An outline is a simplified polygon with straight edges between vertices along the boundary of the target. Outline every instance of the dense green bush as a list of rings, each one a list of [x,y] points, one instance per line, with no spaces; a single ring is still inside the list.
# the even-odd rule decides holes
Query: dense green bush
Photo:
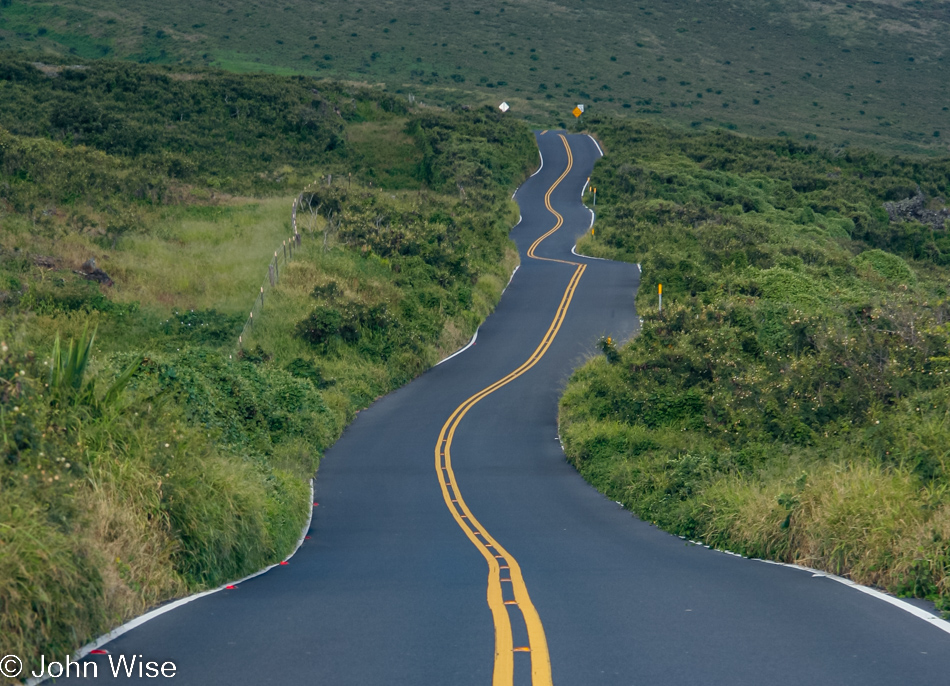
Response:
[[[454,200],[422,193],[411,202],[367,189],[317,188],[307,200],[320,208],[330,222],[337,222],[336,240],[377,266],[396,289],[349,292],[334,280],[313,289],[316,306],[297,326],[296,334],[324,354],[343,355],[342,346],[375,362],[407,355],[428,361],[448,322],[461,318],[466,327],[481,317],[473,291],[482,275],[497,273],[506,256],[510,226],[507,189],[526,176],[537,152],[528,129],[486,108],[478,111],[428,112],[411,116],[406,127],[425,152],[419,169],[422,182],[459,197]]]
[[[637,303],[645,321],[640,336],[620,350],[619,360],[597,360],[576,373],[561,402],[561,418],[568,457],[587,478],[641,515],[678,533],[753,554],[818,566],[902,592],[950,598],[946,528],[949,515],[950,460],[939,445],[950,440],[946,396],[950,389],[950,338],[946,259],[950,236],[912,222],[891,224],[882,203],[916,193],[917,183],[933,198],[949,196],[950,162],[885,159],[851,150],[837,156],[790,141],[764,141],[719,134],[685,134],[648,125],[600,120],[594,126],[611,154],[598,165],[592,182],[598,187],[598,232],[580,245],[589,252],[642,263],[643,275]],[[871,524],[881,500],[899,502],[887,517]],[[663,283],[664,312],[656,309],[657,286]],[[853,521],[839,513],[849,507]]]
[[[490,107],[472,111],[458,110],[452,115],[433,110],[414,116],[407,125],[407,132],[418,140],[424,156],[419,168],[420,179],[435,190],[453,193],[458,189],[462,193],[509,187],[521,182],[527,164],[533,163],[537,154],[533,139],[525,134],[524,124],[507,117]]]
[[[306,477],[313,473],[317,455],[338,431],[311,384],[298,381],[285,372],[263,371],[245,362],[233,367],[198,351],[166,361],[150,359],[115,405],[104,405],[95,390],[66,405],[44,382],[49,362],[27,351],[4,330],[0,369],[0,426],[3,436],[0,483],[4,513],[0,536],[7,554],[2,556],[3,635],[27,656],[42,648],[69,653],[83,637],[106,630],[114,622],[182,589],[207,587],[255,570],[290,550],[306,515]]]

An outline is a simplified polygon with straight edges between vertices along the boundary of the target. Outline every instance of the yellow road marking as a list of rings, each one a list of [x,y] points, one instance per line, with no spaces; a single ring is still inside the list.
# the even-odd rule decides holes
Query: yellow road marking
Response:
[[[563,217],[553,209],[550,200],[551,195],[555,189],[570,171],[573,165],[573,161],[572,152],[568,144],[564,135],[559,134],[565,148],[568,159],[567,165],[564,171],[561,175],[548,190],[544,196],[545,206],[550,212],[556,216],[557,220],[554,227],[546,233],[539,237],[528,249],[527,254],[531,258],[557,262],[574,265],[581,267],[578,263],[569,261],[538,257],[535,252],[538,246],[548,237],[560,229],[563,224]]]
[[[556,225],[532,244],[527,252],[530,258],[569,264],[576,267],[549,327],[538,346],[525,362],[512,372],[473,395],[456,408],[442,427],[435,449],[435,467],[440,477],[445,471],[448,481],[439,480],[445,502],[453,517],[466,535],[487,561],[489,567],[487,597],[495,628],[495,656],[492,686],[512,686],[514,675],[514,652],[529,652],[531,657],[532,686],[553,686],[549,651],[540,617],[530,598],[519,564],[485,529],[470,510],[460,492],[451,461],[451,447],[457,428],[468,411],[484,398],[522,375],[538,363],[549,348],[562,325],[579,282],[586,268],[585,264],[536,256],[535,251],[542,241],[563,226],[564,219],[551,205],[550,197],[554,190],[570,172],[573,164],[572,152],[564,135],[558,134],[564,145],[568,157],[566,168],[544,195],[545,206],[556,218]],[[511,622],[506,605],[518,606],[527,628],[529,646],[517,647],[513,645]],[[511,582],[515,598],[507,601],[503,598],[501,582]],[[501,578],[501,569],[508,569],[509,577]],[[502,565],[498,560],[504,560],[508,564]]]

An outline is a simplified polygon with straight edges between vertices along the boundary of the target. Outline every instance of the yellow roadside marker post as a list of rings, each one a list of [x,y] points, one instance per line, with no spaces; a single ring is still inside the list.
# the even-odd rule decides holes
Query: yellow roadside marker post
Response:
[[[658,284],[659,304],[659,312],[662,312],[662,284]]]

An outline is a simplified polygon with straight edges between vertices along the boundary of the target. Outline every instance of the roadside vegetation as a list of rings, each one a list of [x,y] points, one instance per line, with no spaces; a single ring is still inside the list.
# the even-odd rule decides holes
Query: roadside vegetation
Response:
[[[887,158],[854,149],[834,153],[782,139],[755,140],[724,133],[686,134],[647,123],[599,119],[591,126],[607,151],[590,181],[598,190],[597,235],[585,237],[578,247],[588,254],[642,263],[642,280],[636,303],[644,321],[641,334],[621,348],[604,339],[604,353],[574,374],[561,401],[560,425],[567,456],[586,479],[642,517],[674,533],[751,556],[804,564],[903,594],[934,599],[943,610],[950,609],[950,377],[950,239],[945,200],[950,192],[950,161]],[[917,206],[933,214],[913,216],[906,207],[884,205],[918,195],[918,186],[924,197]],[[663,284],[663,310],[658,312],[657,285]]]
[[[197,67],[216,66],[235,72],[265,72],[318,76],[385,85],[392,94],[444,105],[477,100],[495,106],[504,100],[545,128],[570,121],[575,103],[587,103],[589,110],[658,118],[698,127],[722,127],[756,135],[788,135],[832,146],[859,145],[905,152],[940,154],[946,151],[950,134],[950,87],[946,78],[948,20],[939,3],[829,0],[818,5],[802,0],[735,3],[580,1],[465,2],[381,3],[362,0],[326,0],[317,7],[303,0],[251,3],[224,0],[215,4],[133,0],[1,0],[0,5],[0,45],[86,59],[103,58]]]
[[[568,457],[592,484],[668,530],[751,555],[801,562],[950,607],[950,370],[949,229],[906,212],[893,222],[882,205],[924,193],[923,210],[940,214],[950,191],[950,165],[942,155],[950,127],[940,18],[927,6],[831,3],[821,16],[796,0],[774,3],[753,23],[745,9],[668,4],[580,6],[324,3],[316,15],[311,4],[288,0],[278,9],[223,1],[218,5],[0,0],[0,633],[7,653],[58,658],[123,620],[174,597],[235,579],[282,558],[293,548],[308,512],[308,478],[354,414],[462,344],[494,306],[517,258],[506,236],[518,216],[509,194],[537,162],[529,128],[495,109],[501,99],[545,126],[569,124],[574,103],[589,104],[584,120],[607,148],[591,182],[599,188],[597,235],[580,243],[587,253],[643,263],[642,335],[621,348],[604,338],[604,354],[574,375],[561,403],[561,426]],[[290,203],[299,196],[302,242],[238,345],[274,249],[291,236]],[[935,156],[929,160],[888,158],[848,147],[853,143]],[[602,116],[606,110],[678,121],[681,129]],[[656,285],[663,282],[664,312],[654,309]]]
[[[538,161],[529,129],[490,110],[419,110],[377,91],[299,77],[254,76],[105,62],[39,63],[7,54],[0,57],[0,472],[0,630],[6,651],[24,656],[63,656],[118,623],[168,599],[237,578],[283,558],[292,550],[309,511],[309,482],[322,455],[360,408],[415,376],[467,338],[493,307],[517,258],[506,236],[518,216],[509,194]],[[281,274],[242,349],[237,342],[274,250],[291,235],[291,201],[304,189],[316,212],[298,214],[303,242]]]

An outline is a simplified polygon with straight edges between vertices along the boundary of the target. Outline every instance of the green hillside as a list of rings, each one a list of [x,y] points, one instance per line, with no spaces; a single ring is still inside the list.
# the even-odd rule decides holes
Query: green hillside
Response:
[[[474,97],[493,104],[507,99],[519,111],[548,126],[570,119],[569,111],[577,101],[602,109],[665,118],[696,126],[725,127],[749,134],[793,135],[835,146],[855,144],[922,153],[946,151],[950,129],[950,87],[946,78],[949,18],[944,3],[877,0],[807,2],[800,0],[718,3],[594,0],[404,3],[327,0],[318,4],[300,1],[199,3],[98,0],[3,0],[0,10],[0,45],[92,58],[106,57],[146,62],[220,66],[231,71],[265,71],[326,76],[387,85],[392,91],[434,102],[470,101]]]
[[[518,215],[510,193],[538,161],[533,138],[527,126],[488,107],[449,111],[410,107],[378,91],[311,78],[250,75],[105,61],[59,65],[0,55],[0,632],[7,651],[24,656],[70,654],[85,641],[163,601],[254,572],[292,551],[310,507],[308,483],[322,455],[358,411],[461,346],[493,307],[518,259],[507,236]],[[303,239],[269,284],[268,265],[291,237],[291,203],[303,190],[308,204],[298,219]],[[253,306],[255,325],[243,329]]]
[[[950,343],[948,319],[950,161],[913,162],[854,151],[837,155],[781,139],[750,139],[717,132],[690,135],[642,122],[606,120],[592,123],[610,154],[597,165],[591,181],[598,189],[598,232],[577,245],[588,254],[640,263],[644,272],[636,303],[644,322],[640,335],[623,347],[603,339],[603,354],[574,374],[561,401],[560,425],[568,458],[587,480],[644,518],[676,533],[750,556],[805,564],[899,593],[933,598],[950,611]],[[891,203],[918,193],[931,215],[900,213]],[[663,285],[663,311],[658,310],[658,285]]]

